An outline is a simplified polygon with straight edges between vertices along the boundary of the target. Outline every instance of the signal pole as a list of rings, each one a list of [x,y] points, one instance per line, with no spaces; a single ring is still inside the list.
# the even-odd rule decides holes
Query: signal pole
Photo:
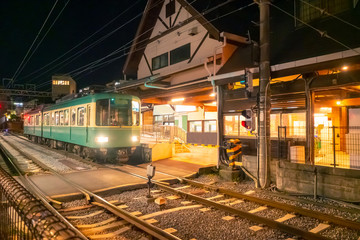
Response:
[[[269,8],[270,0],[259,0],[260,16],[260,74],[259,87],[260,91],[259,106],[258,121],[259,125],[258,140],[258,153],[259,164],[258,166],[260,187],[264,188],[269,186],[270,182],[270,162],[271,156],[270,133],[270,110],[271,108],[270,95],[270,46],[269,37],[270,33],[269,12]]]

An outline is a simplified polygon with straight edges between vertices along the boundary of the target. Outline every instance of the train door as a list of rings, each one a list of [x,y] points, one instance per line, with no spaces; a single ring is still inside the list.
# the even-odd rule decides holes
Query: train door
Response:
[[[86,141],[88,144],[89,140],[89,129],[91,117],[91,105],[89,104],[87,105],[86,118]]]

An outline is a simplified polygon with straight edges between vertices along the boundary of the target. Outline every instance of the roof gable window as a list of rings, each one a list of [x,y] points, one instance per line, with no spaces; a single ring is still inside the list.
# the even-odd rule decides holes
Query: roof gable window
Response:
[[[166,18],[167,18],[174,14],[175,12],[175,0],[169,0],[171,1],[167,4],[166,5]]]
[[[156,57],[152,58],[152,70],[155,70],[168,66],[168,54],[167,52],[165,53],[160,55]]]
[[[170,52],[170,63],[171,65],[186,60],[190,58],[190,43],[187,44],[182,46],[171,51]]]

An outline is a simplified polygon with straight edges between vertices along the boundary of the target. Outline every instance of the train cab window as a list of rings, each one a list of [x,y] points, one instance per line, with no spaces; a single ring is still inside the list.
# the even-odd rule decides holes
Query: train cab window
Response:
[[[59,113],[60,119],[59,123],[60,121],[60,125],[64,125],[64,111],[60,111]]]
[[[139,126],[140,120],[140,103],[137,101],[132,101],[132,125],[135,126]]]
[[[112,98],[110,99],[105,99],[97,100],[96,105],[96,126],[133,126],[132,115],[132,104],[131,100],[123,99]],[[135,118],[135,124],[137,123]]]
[[[55,113],[55,125],[57,125],[58,126],[60,122],[58,121],[60,120],[59,117],[59,113],[57,110]]]
[[[74,108],[72,109],[71,110],[71,125],[74,126],[76,125],[76,109]]]
[[[64,110],[64,125],[67,126],[69,125],[69,110],[67,109],[68,110]]]
[[[80,126],[84,126],[85,120],[85,115],[86,111],[84,107],[80,107],[78,108],[77,125]]]

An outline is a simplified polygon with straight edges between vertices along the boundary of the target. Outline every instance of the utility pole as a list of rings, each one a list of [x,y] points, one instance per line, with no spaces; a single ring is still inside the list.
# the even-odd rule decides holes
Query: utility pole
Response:
[[[259,104],[258,121],[259,125],[258,140],[258,152],[259,166],[258,164],[260,186],[263,188],[269,186],[270,182],[270,161],[271,157],[270,132],[270,111],[271,107],[270,96],[270,54],[269,37],[270,33],[269,10],[270,0],[259,0],[260,16],[260,78],[259,85],[260,93]]]

